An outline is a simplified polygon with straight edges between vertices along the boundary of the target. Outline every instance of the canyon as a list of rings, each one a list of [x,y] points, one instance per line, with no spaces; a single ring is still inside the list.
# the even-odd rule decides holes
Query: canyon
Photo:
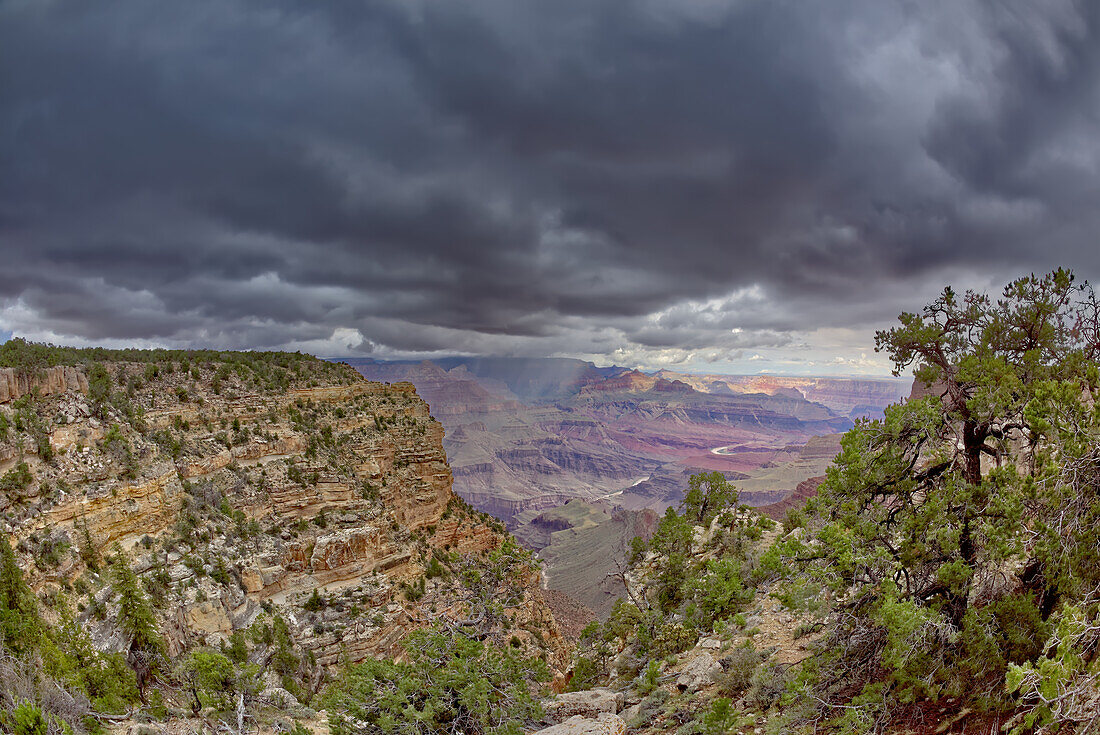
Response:
[[[476,508],[504,521],[520,541],[544,561],[543,586],[555,595],[555,610],[562,618],[604,619],[625,590],[619,568],[633,537],[649,538],[665,508],[678,507],[691,474],[717,470],[737,485],[740,502],[778,518],[811,494],[839,449],[840,435],[859,417],[876,414],[908,393],[910,380],[697,375],[662,371],[654,374],[618,367],[600,368],[580,360],[519,358],[451,358],[416,363],[353,359],[346,361],[371,380],[406,381],[415,385],[445,429],[443,441],[454,476],[455,491]]]
[[[632,509],[650,508],[659,512],[678,503],[689,474],[715,469],[738,481],[763,472],[743,495],[749,505],[762,505],[779,501],[803,480],[822,470],[830,457],[811,466],[790,465],[782,476],[766,472],[772,465],[794,459],[800,448],[815,437],[836,435],[852,427],[854,418],[875,414],[908,394],[911,380],[699,375],[662,371],[651,375],[621,367],[600,368],[588,362],[558,358],[447,358],[416,363],[355,359],[345,360],[371,380],[413,382],[445,429],[444,445],[455,476],[455,491],[474,506],[515,527],[519,515],[559,506],[576,497],[589,503],[604,500]]]
[[[503,525],[455,496],[440,425],[412,384],[370,382],[349,367],[302,356],[222,353],[182,354],[155,362],[110,362],[92,377],[88,365],[0,370],[0,518],[31,588],[46,599],[70,589],[80,619],[100,648],[109,651],[125,644],[112,611],[117,604],[103,566],[126,558],[156,603],[156,618],[173,657],[196,647],[225,645],[233,636],[281,621],[300,663],[287,676],[265,675],[266,688],[289,698],[315,692],[337,663],[404,656],[402,641],[411,632],[441,619],[463,616],[466,602],[456,572],[489,563],[510,544]],[[520,593],[508,607],[511,644],[538,652],[560,673],[569,656],[533,570],[515,577]]]

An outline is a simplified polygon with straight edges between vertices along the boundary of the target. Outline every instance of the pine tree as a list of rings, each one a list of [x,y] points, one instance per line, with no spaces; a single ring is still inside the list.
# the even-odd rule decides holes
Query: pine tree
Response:
[[[0,632],[2,645],[16,656],[23,656],[37,648],[42,634],[42,624],[34,595],[24,580],[8,538],[6,536],[0,543]]]
[[[130,567],[128,560],[120,548],[116,547],[114,561],[111,567],[112,586],[119,599],[118,622],[121,629],[129,636],[128,661],[137,674],[139,690],[143,693],[146,684],[162,670],[167,657],[167,646],[157,627],[153,610],[139,583],[137,576]]]
[[[728,508],[737,506],[738,500],[738,491],[729,483],[720,471],[709,472],[693,474],[689,479],[689,486],[681,505],[685,518],[693,523],[708,527],[713,518]]]

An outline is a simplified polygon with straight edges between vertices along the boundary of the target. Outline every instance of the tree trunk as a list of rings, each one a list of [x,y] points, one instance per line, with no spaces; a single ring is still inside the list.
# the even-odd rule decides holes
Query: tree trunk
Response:
[[[988,428],[969,418],[963,420],[962,430],[963,436],[963,478],[968,484],[976,486],[982,482],[981,465],[981,449],[988,434]],[[962,527],[959,540],[959,554],[964,563],[972,572],[975,566],[977,551],[970,525],[970,509],[963,507]],[[969,580],[960,591],[951,592],[948,599],[949,614],[953,624],[960,629],[968,606]]]
[[[963,423],[964,478],[969,484],[978,485],[981,481],[981,450],[989,431],[972,419],[966,419]]]

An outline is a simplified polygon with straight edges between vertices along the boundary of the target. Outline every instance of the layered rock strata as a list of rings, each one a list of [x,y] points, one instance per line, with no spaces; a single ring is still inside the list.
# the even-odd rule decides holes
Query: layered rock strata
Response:
[[[103,647],[119,643],[109,621],[88,614],[112,599],[103,566],[112,554],[126,553],[157,598],[159,618],[174,653],[194,645],[223,643],[232,633],[284,619],[296,644],[320,667],[371,657],[400,655],[403,637],[432,619],[416,602],[438,586],[437,603],[461,616],[462,601],[449,599],[439,580],[425,578],[425,567],[436,557],[461,565],[497,548],[505,538],[502,527],[466,506],[452,491],[452,476],[442,444],[443,430],[410,383],[385,384],[365,380],[349,368],[310,360],[286,369],[260,366],[254,371],[205,361],[182,365],[108,364],[112,388],[108,400],[96,406],[88,399],[86,374],[78,367],[52,368],[32,383],[7,370],[0,374],[0,411],[9,427],[0,437],[0,476],[13,479],[0,485],[0,519],[16,545],[28,577],[39,592],[73,584],[88,595],[75,601]],[[552,664],[564,664],[564,645],[534,577],[513,612],[521,643],[546,651]],[[31,426],[15,421],[14,400],[31,394],[30,407],[51,449],[44,455]]]

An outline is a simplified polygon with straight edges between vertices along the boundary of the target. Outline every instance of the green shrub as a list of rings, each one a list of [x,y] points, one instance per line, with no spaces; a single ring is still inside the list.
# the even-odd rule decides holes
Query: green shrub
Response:
[[[16,466],[0,477],[0,491],[8,493],[25,490],[31,483],[34,479],[26,462],[19,462]]]
[[[327,605],[327,601],[320,595],[318,589],[314,588],[311,595],[303,605],[303,609],[307,611],[314,612],[324,609]]]
[[[658,688],[660,667],[658,660],[651,660],[647,665],[642,674],[638,679],[635,686],[636,690],[643,696],[650,694]]]
[[[41,641],[43,626],[38,610],[35,597],[24,579],[13,550],[6,539],[0,539],[0,636],[4,647],[16,656],[25,656],[37,649]]]
[[[728,696],[738,696],[751,686],[758,667],[765,658],[764,654],[749,646],[739,646],[731,651],[722,661],[724,670],[718,681],[718,687],[722,694]]]
[[[109,372],[101,362],[95,362],[89,367],[87,376],[89,385],[88,396],[92,409],[96,416],[103,418],[111,398],[112,382]]]
[[[9,719],[11,730],[14,735],[48,735],[50,721],[37,704],[25,700],[12,711]]]
[[[62,605],[60,621],[53,634],[55,646],[48,657],[50,662],[48,667],[54,675],[71,687],[84,693],[98,712],[111,713],[125,712],[129,704],[138,699],[137,683],[134,671],[128,666],[122,653],[103,653],[94,646],[88,628],[74,619],[66,606]]]
[[[179,674],[185,682],[193,697],[196,710],[202,707],[212,707],[218,711],[228,710],[234,706],[234,695],[238,689],[234,667],[228,658],[220,653],[204,650],[191,651],[179,668]]]
[[[531,685],[549,678],[546,664],[538,659],[524,658],[512,648],[497,649],[459,633],[442,629],[433,629],[414,632],[406,642],[407,663],[370,660],[347,668],[323,695],[322,701],[329,712],[333,735],[350,735],[363,726],[389,732],[401,723],[418,724],[421,732],[445,732],[454,723],[463,722],[463,731],[520,735],[524,724],[541,715],[538,699],[532,694]]]
[[[695,720],[693,731],[702,735],[724,735],[755,724],[755,716],[746,716],[733,707],[732,701],[728,698],[721,697],[713,700],[708,708],[704,709],[699,717]]]

